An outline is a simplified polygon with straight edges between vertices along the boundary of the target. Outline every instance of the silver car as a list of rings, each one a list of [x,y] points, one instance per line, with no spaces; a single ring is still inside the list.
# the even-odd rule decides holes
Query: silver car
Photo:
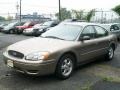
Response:
[[[101,25],[111,33],[116,35],[117,36],[117,40],[120,41],[120,23],[112,23],[108,24],[103,24]]]

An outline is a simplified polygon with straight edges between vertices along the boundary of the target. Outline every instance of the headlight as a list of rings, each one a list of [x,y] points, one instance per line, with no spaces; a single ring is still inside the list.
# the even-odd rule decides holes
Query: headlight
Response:
[[[50,55],[49,52],[37,52],[35,53],[34,53],[27,55],[25,59],[28,60],[34,61],[43,60],[47,60],[49,55]]]
[[[39,31],[43,31],[43,29],[39,29]]]

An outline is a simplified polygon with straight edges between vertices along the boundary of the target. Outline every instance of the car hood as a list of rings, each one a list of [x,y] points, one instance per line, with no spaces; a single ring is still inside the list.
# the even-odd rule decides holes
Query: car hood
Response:
[[[12,26],[10,27],[11,26],[6,26],[5,25],[4,30],[9,30],[13,28]]]
[[[40,26],[39,29],[49,28],[48,27],[50,26]]]
[[[28,55],[28,54],[41,51],[42,53],[42,51],[45,52],[43,51],[51,52],[55,52],[62,49],[67,48],[76,43],[74,42],[76,41],[68,41],[56,39],[49,38],[45,38],[37,37],[38,38],[34,38],[26,40],[21,41],[14,44],[10,46],[9,46],[7,50],[12,50],[20,52],[24,54],[24,55]]]

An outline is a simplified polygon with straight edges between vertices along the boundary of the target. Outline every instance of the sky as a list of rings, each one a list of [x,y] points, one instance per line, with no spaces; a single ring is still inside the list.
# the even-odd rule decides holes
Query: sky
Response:
[[[73,9],[79,10],[83,9],[88,10],[95,8],[98,9],[109,10],[115,6],[120,4],[120,0],[61,0],[61,6],[67,8],[68,10]],[[34,12],[38,12],[39,14],[43,14],[47,13],[46,14],[58,12],[58,0],[22,0],[22,14],[29,14],[27,13],[32,14]],[[0,0],[0,15],[4,16],[8,14],[8,13],[10,14],[15,13],[17,12],[16,7],[17,3],[19,3],[19,0]]]

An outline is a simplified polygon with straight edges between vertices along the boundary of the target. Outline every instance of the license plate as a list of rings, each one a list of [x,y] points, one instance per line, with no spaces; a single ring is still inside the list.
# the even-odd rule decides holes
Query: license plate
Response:
[[[7,66],[10,67],[14,67],[13,62],[12,60],[7,60]]]

